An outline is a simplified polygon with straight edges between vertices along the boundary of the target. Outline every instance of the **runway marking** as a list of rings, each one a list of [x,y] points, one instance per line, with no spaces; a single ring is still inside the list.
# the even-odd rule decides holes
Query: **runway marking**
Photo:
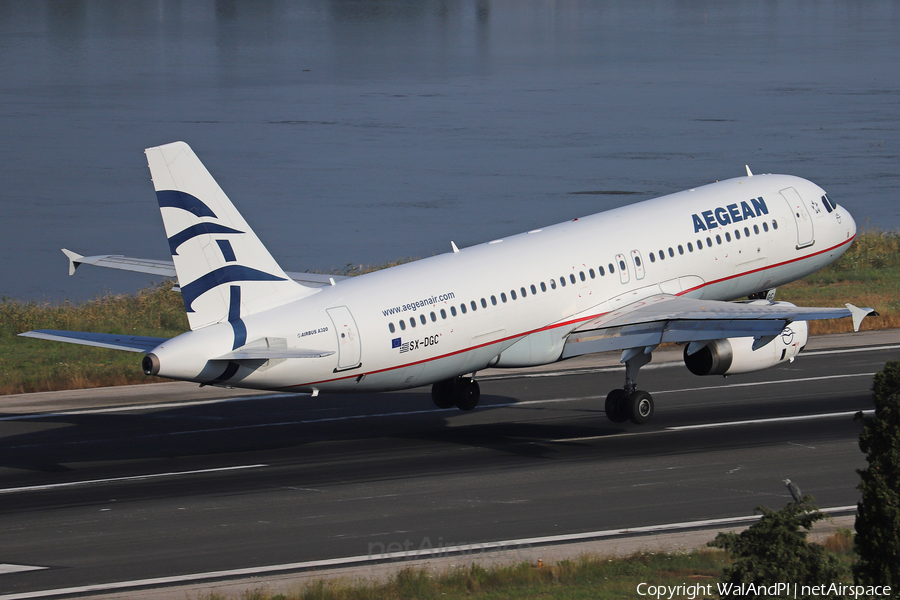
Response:
[[[833,413],[827,413],[811,415],[805,415],[786,417],[746,420],[740,421],[712,423],[671,427],[667,427],[666,430],[673,431],[722,427],[741,425],[808,420],[854,416],[860,412],[866,415],[873,415],[875,410],[861,410]]]
[[[900,349],[900,345],[887,345],[885,346],[877,346],[830,350],[820,350],[804,352],[799,355],[799,357],[813,356],[826,355],[861,352],[891,350]]]
[[[40,570],[48,569],[48,567],[27,565],[7,564],[0,563],[0,575]]]
[[[11,421],[64,416],[100,414],[127,412],[136,412],[144,410],[152,410],[174,408],[182,408],[215,404],[223,404],[256,400],[267,400],[288,397],[297,397],[303,395],[294,393],[279,393],[263,395],[253,395],[230,398],[149,404],[141,404],[113,407],[102,407],[41,413],[24,414],[0,417],[0,421]]]
[[[137,437],[159,437],[163,435],[190,435],[283,426],[293,426],[352,420],[444,413],[460,414],[457,408],[444,409],[433,408],[405,411],[349,415],[292,421],[287,421],[170,432],[162,434],[151,434]],[[873,376],[874,372],[860,373],[741,383],[669,390],[654,391],[654,395],[763,386]],[[474,410],[478,411],[488,409],[525,407],[535,405],[551,404],[604,399],[602,395],[521,401],[482,405]],[[174,403],[169,404],[128,407],[117,407],[109,409],[92,409],[88,411],[79,411],[12,416],[0,418],[0,420],[17,420],[43,418],[62,415],[143,410],[151,406],[168,407],[186,406],[185,404]],[[249,400],[253,397],[213,401],[199,401],[193,404],[206,404],[218,402],[235,402]],[[564,441],[577,441],[611,436],[593,436],[585,438],[572,438]],[[264,398],[275,398],[293,396],[296,394],[273,394]],[[639,435],[637,432],[629,435]]]
[[[762,515],[747,516],[715,519],[560,535],[546,536],[413,550],[405,552],[383,553],[255,567],[207,572],[177,576],[153,578],[11,594],[0,596],[0,600],[18,600],[134,588],[139,588],[195,582],[205,580],[256,576],[268,573],[287,571],[297,571],[394,560],[412,561],[429,558],[437,558],[459,554],[470,556],[490,552],[514,551],[541,545],[614,537],[717,527],[724,525],[740,525],[761,519]],[[858,507],[854,505],[819,509],[824,513],[855,511]]]
[[[71,487],[92,485],[116,482],[135,481],[168,477],[174,477],[191,475],[261,468],[269,465],[263,464],[256,464],[254,465],[247,465],[196,470],[180,472],[174,472],[122,477],[51,484],[28,486],[0,489],[0,494],[8,494],[21,492],[36,491]]]
[[[852,416],[860,412],[866,415],[873,415],[875,410],[860,410],[835,413],[830,413],[761,419],[680,426],[668,427],[661,430],[652,430],[632,432],[626,432],[610,435],[603,435],[563,438],[526,442],[530,444],[559,443],[623,438],[686,430],[712,428],[742,425],[820,419]]]
[[[744,387],[750,387],[791,383],[798,383],[858,377],[871,377],[876,374],[873,372],[869,373],[861,373],[837,375],[801,378],[781,380],[757,382],[752,382],[713,386],[690,388],[685,388],[673,390],[654,391],[653,395],[672,393],[730,389]]]
[[[516,373],[492,375],[479,378],[484,381],[503,380],[521,378],[531,378],[554,377],[599,373],[616,372],[622,369],[623,365],[613,365],[613,366],[564,369],[532,373]],[[891,350],[900,349],[900,345],[885,345],[842,349],[805,351],[797,357],[800,358],[827,355]],[[642,371],[665,368],[683,365],[683,360],[674,360],[660,363],[652,363],[642,367]]]
[[[287,421],[179,431],[138,436],[137,438],[184,435],[191,435],[284,426],[292,426],[375,418],[383,418],[443,413],[460,414],[459,410],[454,407],[446,409],[435,408],[392,412],[349,415],[292,421]],[[739,383],[726,385],[655,391],[653,395],[715,390],[723,390],[744,387],[752,387],[860,377],[872,377],[874,373],[860,373],[756,382]],[[510,402],[478,406],[474,411],[502,408],[517,408],[536,405],[542,405],[604,399],[602,395],[585,396]],[[568,438],[564,440],[548,440],[549,442],[568,441],[579,441],[614,437],[618,436],[590,436],[582,438]],[[43,418],[52,414],[9,417],[8,419]],[[631,433],[627,435],[643,435],[657,433],[661,430]],[[111,410],[122,411],[128,407],[119,407]],[[708,424],[707,427],[721,426],[717,424]],[[95,412],[103,412],[101,408]],[[243,399],[228,400],[239,401]]]

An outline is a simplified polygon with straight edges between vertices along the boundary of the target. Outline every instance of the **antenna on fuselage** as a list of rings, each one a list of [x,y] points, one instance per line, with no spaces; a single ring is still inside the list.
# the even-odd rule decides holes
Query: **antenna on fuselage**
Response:
[[[748,177],[752,177],[753,175],[748,165],[745,165],[745,167],[747,174]]]

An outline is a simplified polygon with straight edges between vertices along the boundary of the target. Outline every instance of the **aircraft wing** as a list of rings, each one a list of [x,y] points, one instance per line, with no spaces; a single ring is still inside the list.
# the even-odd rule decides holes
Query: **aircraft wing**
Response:
[[[18,336],[64,342],[142,353],[147,353],[170,338],[163,338],[94,333],[52,330],[35,330],[19,334]]]
[[[69,260],[69,274],[73,275],[77,268],[83,264],[122,270],[145,273],[167,277],[176,278],[174,263],[170,261],[136,258],[119,255],[106,255],[84,256],[67,249],[61,249]],[[324,287],[330,285],[332,278],[335,282],[348,278],[343,276],[310,273],[284,272],[288,277],[301,284],[310,287]]]
[[[568,358],[589,353],[654,346],[667,342],[684,343],[709,341],[723,338],[754,337],[757,341],[754,347],[761,347],[773,339],[791,322],[851,317],[856,332],[864,316],[875,312],[870,308],[858,308],[847,303],[846,308],[810,308],[796,307],[786,303],[745,303],[699,300],[666,295],[655,295],[611,311],[585,323],[569,335],[561,358]]]

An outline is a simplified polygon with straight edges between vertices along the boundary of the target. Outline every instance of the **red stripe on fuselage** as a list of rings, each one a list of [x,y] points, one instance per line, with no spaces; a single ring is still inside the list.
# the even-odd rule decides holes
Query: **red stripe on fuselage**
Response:
[[[307,387],[349,379],[354,379],[362,375],[372,375],[439,360],[488,346],[523,337],[533,334],[591,320],[609,313],[598,313],[590,316],[546,326],[478,345],[441,355],[416,361],[365,373],[356,373],[352,375],[319,381],[276,388],[286,390],[297,387]],[[702,284],[674,295],[680,296],[705,287],[748,275],[802,261],[834,250],[850,243],[854,240],[855,236],[843,242],[826,249],[801,257],[722,278]]]

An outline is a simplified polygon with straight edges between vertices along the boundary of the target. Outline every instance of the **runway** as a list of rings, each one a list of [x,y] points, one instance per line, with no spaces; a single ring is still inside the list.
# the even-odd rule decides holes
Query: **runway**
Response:
[[[540,372],[492,373],[480,377],[482,401],[472,413],[434,408],[427,389],[379,395],[305,397],[264,394],[185,400],[163,396],[132,406],[105,389],[106,399],[47,412],[0,411],[0,566],[0,598],[65,588],[377,554],[389,548],[434,548],[746,516],[761,504],[780,509],[790,498],[781,480],[788,476],[823,507],[852,506],[858,501],[856,469],[866,466],[856,441],[861,427],[852,414],[871,409],[871,375],[900,352],[900,332],[888,332],[867,348],[865,336],[842,337],[842,348],[813,345],[791,365],[727,379],[694,377],[678,362],[658,364],[641,372],[640,387],[653,393],[658,411],[649,426],[613,425],[603,415],[603,400],[610,389],[621,386],[622,369],[568,362]]]

